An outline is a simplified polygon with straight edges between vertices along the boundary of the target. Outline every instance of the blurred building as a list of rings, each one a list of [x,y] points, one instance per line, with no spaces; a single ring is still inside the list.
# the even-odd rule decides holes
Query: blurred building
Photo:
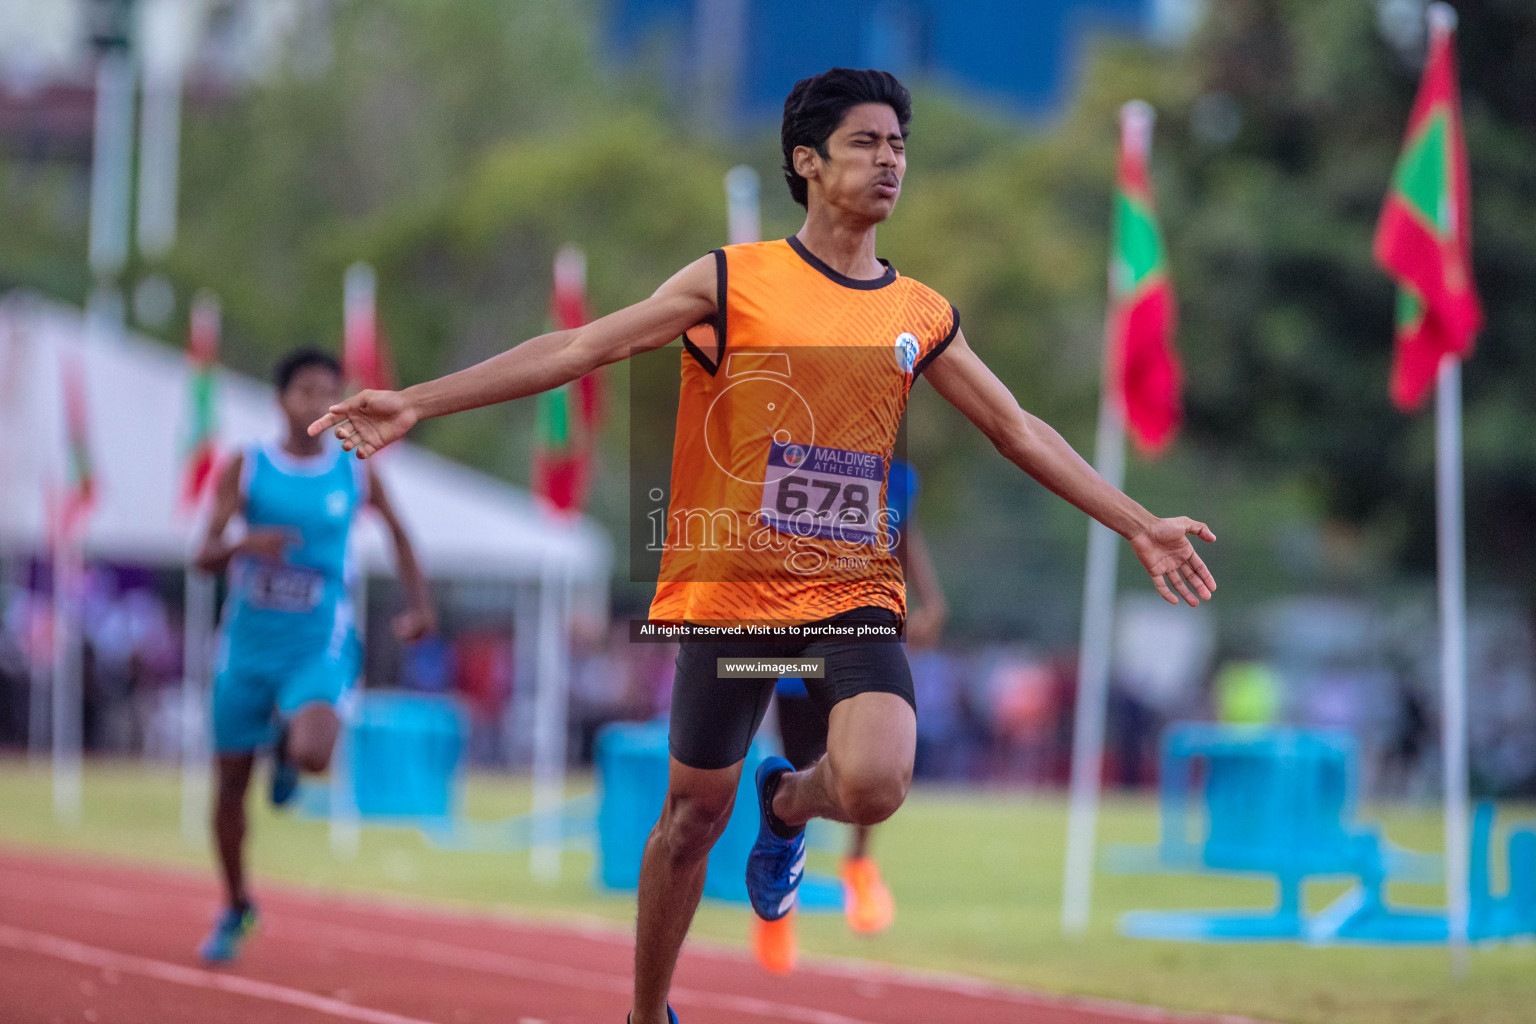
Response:
[[[28,158],[89,158],[92,138],[96,55],[101,44],[130,38],[142,61],[175,64],[197,95],[224,92],[264,78],[285,61],[291,66],[322,68],[329,58],[329,0],[7,0],[0,4],[0,150]]]
[[[1099,31],[1176,43],[1186,37],[1194,24],[1203,0],[817,0],[612,0],[606,28],[612,50],[622,58],[674,69],[675,85],[696,95],[701,116],[719,126],[776,114],[794,81],[833,66],[880,67],[906,78],[937,83],[1011,113],[1043,117],[1059,108],[1071,87],[1075,62],[1086,36]]]

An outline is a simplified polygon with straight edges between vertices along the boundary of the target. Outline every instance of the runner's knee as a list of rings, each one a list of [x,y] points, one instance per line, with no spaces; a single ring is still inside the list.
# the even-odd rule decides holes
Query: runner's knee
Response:
[[[326,771],[329,765],[331,754],[331,750],[329,746],[322,748],[317,746],[304,749],[290,750],[290,755],[294,763],[304,772],[313,774]]]
[[[837,801],[854,825],[872,825],[884,821],[896,812],[904,801],[910,784],[910,773],[885,772],[865,774],[844,774],[837,778]]]
[[[665,809],[657,827],[658,833],[675,860],[693,860],[705,856],[728,824],[734,803],[734,789],[722,795],[712,794],[704,796],[669,793]]]
[[[317,774],[330,768],[330,752],[335,745],[319,740],[305,744],[289,743],[289,756],[301,771]]]
[[[328,768],[339,730],[339,721],[329,707],[311,706],[301,711],[294,719],[289,727],[286,752],[288,758],[302,771],[309,773],[321,773]]]

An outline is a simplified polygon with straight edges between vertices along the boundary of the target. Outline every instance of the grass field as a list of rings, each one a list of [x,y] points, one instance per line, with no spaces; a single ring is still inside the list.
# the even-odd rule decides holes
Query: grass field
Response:
[[[1454,981],[1444,949],[1308,948],[1287,944],[1203,945],[1134,941],[1118,936],[1114,921],[1126,909],[1263,905],[1273,889],[1261,881],[1212,877],[1098,876],[1092,930],[1081,940],[1062,939],[1057,923],[1066,816],[1063,800],[1053,797],[919,787],[899,814],[876,834],[876,851],[899,903],[897,923],[874,939],[849,935],[839,915],[803,915],[800,926],[802,955],[850,956],[993,978],[1040,989],[1309,1024],[1523,1024],[1536,1018],[1536,945],[1506,946],[1475,950],[1469,979]],[[593,857],[584,851],[566,854],[562,882],[547,887],[531,882],[527,854],[473,854],[438,851],[412,830],[366,828],[356,860],[333,857],[324,824],[279,815],[253,797],[251,860],[257,881],[275,879],[341,891],[386,894],[535,915],[631,923],[633,898],[596,894],[589,885]],[[178,780],[172,771],[133,764],[88,764],[83,825],[67,827],[53,820],[49,774],[14,760],[0,760],[0,844],[65,849],[143,862],[209,867],[207,847],[186,844],[180,836]],[[524,780],[480,776],[469,781],[465,810],[475,818],[503,818],[526,810],[530,796]],[[1156,838],[1155,806],[1149,799],[1119,799],[1105,805],[1100,838],[1106,842],[1150,842]],[[1380,817],[1390,837],[1417,850],[1438,848],[1440,820],[1433,812],[1392,809]],[[694,937],[743,946],[748,932],[748,910],[706,903],[695,924]],[[1391,896],[1401,902],[1434,902],[1434,888],[1395,886]],[[1320,906],[1341,887],[1317,885],[1308,900]],[[832,855],[812,854],[811,870],[834,871]]]

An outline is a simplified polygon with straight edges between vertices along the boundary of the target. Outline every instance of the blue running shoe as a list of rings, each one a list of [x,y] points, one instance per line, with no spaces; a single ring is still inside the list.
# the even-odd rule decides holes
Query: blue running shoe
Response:
[[[220,913],[211,932],[199,947],[199,954],[206,963],[213,964],[229,963],[236,958],[244,942],[257,927],[257,915],[254,905],[248,904],[243,908],[227,908]]]
[[[677,1016],[668,1003],[667,1007],[668,1019],[669,1024],[680,1024]],[[629,1024],[630,1020],[630,1015],[626,1015],[626,1024]]]
[[[769,823],[769,805],[765,798],[767,783],[783,772],[793,770],[791,763],[782,757],[772,756],[762,761],[754,774],[760,809],[760,827],[757,839],[749,855],[746,867],[746,884],[753,909],[760,918],[766,921],[779,920],[796,905],[798,885],[804,872],[806,855],[806,837],[804,828],[792,839],[784,839],[774,833]]]
[[[300,774],[296,765],[286,756],[286,732],[274,749],[270,794],[271,803],[276,807],[283,807],[292,799],[298,788],[300,780]]]

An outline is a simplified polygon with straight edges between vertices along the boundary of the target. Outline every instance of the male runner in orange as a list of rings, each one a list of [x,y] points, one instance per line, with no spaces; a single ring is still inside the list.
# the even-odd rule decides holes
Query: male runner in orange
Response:
[[[1160,594],[1172,604],[1211,598],[1216,584],[1186,535],[1215,540],[1208,526],[1185,517],[1160,519],[1107,483],[1050,427],[1025,411],[965,342],[952,306],[875,256],[876,227],[891,215],[901,190],[911,106],[907,90],[886,72],[835,69],[797,83],[786,101],[781,135],[787,184],[808,217],[793,238],[718,249],[678,272],[649,298],[578,328],[541,335],[466,370],[398,392],[365,391],[335,406],[309,429],[333,429],[345,448],[365,459],[399,438],[420,420],[539,393],[685,335],[668,531],[651,619],[741,628],[796,624],[801,631],[768,643],[712,639],[681,644],[674,684],[669,792],[645,850],[639,893],[632,1024],[669,1024],[677,1019],[666,1001],[676,961],[702,892],[707,854],[729,819],[744,756],[773,691],[773,678],[731,678],[727,656],[822,658],[825,670],[812,695],[829,706],[828,755],[804,772],[770,758],[756,778],[762,826],[747,866],[753,908],[767,920],[790,911],[803,865],[805,824],[812,816],[872,825],[896,812],[910,784],[917,731],[911,679],[899,641],[855,642],[848,634],[900,625],[905,600],[899,566],[876,525],[901,412],[920,372],[1022,471],[1127,539]],[[726,536],[702,543],[685,515],[701,511],[711,536],[723,518]]]

